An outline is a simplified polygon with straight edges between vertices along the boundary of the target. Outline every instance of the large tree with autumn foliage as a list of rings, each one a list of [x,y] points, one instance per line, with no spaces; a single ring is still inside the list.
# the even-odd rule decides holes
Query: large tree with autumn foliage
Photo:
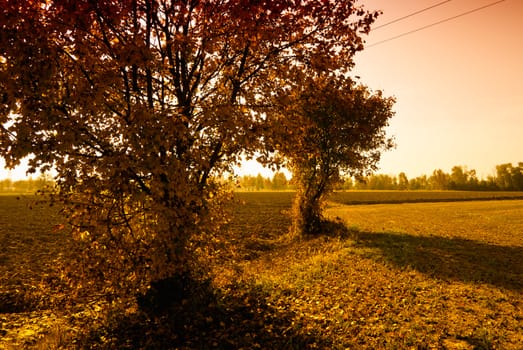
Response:
[[[234,0],[0,0],[0,153],[9,166],[15,166],[26,156],[32,171],[54,169],[58,191],[84,259],[83,272],[99,278],[108,292],[143,290],[149,282],[171,276],[186,268],[195,237],[208,237],[220,217],[213,208],[219,188],[214,180],[239,160],[240,155],[264,148],[262,135],[274,129],[269,117],[276,97],[286,90],[288,80],[296,82],[315,72],[347,73],[352,66],[352,56],[363,47],[361,34],[367,32],[377,15],[357,6],[354,1],[280,0],[262,1]]]

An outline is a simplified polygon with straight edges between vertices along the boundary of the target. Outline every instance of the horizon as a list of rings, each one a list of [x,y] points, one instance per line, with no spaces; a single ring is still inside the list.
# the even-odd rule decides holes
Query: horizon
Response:
[[[478,180],[485,179],[496,176],[496,166],[509,163],[514,166],[518,166],[523,160],[515,161],[499,162],[492,165],[492,169],[489,173],[484,173],[477,169],[466,164],[455,164],[447,168],[435,166],[431,169],[421,173],[415,174],[410,174],[406,171],[400,170],[396,172],[386,172],[379,169],[372,174],[376,175],[380,175],[398,176],[401,172],[405,173],[408,179],[412,179],[426,175],[427,176],[431,176],[434,171],[441,170],[446,173],[450,174],[453,167],[455,166],[459,166],[469,171],[475,169]],[[264,167],[259,163],[254,160],[244,162],[244,166],[235,168],[238,176],[256,176],[260,173],[264,178],[269,178],[273,176],[275,172],[268,168]],[[282,168],[281,171],[285,174],[287,178],[290,178],[289,174],[292,175],[292,172],[285,168]]]
[[[371,174],[376,175],[381,175],[398,176],[401,172],[405,173],[408,179],[412,179],[426,175],[427,176],[431,176],[434,171],[441,170],[446,173],[451,173],[452,167],[459,166],[467,170],[475,170],[478,179],[481,180],[496,176],[496,166],[509,163],[516,167],[522,160],[515,161],[499,162],[492,165],[492,170],[488,173],[484,173],[477,169],[466,164],[455,164],[447,168],[437,166],[425,172],[414,174],[410,174],[406,171],[400,170],[396,172],[386,172],[381,169],[379,169]],[[242,167],[234,167],[236,176],[256,176],[260,174],[265,178],[272,178],[277,171],[275,171],[265,167],[255,160],[250,160],[248,161],[244,161]],[[26,175],[25,173],[27,168],[23,166],[23,165],[11,170],[5,169],[3,160],[0,160],[0,181],[8,179],[15,181],[31,179],[36,179],[43,174],[37,173]],[[283,166],[279,171],[283,172],[289,180],[292,176],[292,172]]]

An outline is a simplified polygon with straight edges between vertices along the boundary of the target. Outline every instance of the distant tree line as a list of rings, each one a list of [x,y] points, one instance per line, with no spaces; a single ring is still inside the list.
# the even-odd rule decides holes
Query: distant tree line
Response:
[[[272,178],[268,177],[263,177],[259,172],[257,176],[249,175],[245,175],[237,178],[235,186],[237,190],[252,191],[272,191],[294,190],[295,186],[292,181],[287,178],[284,173],[280,172],[276,172]]]
[[[454,166],[449,174],[440,169],[434,170],[430,176],[424,175],[408,179],[405,173],[401,173],[397,176],[379,174],[371,175],[358,181],[351,179],[346,179],[341,189],[378,190],[459,190],[482,191],[523,191],[523,162],[520,162],[515,166],[509,163],[496,166],[496,174],[485,179],[479,179],[474,169],[469,170],[464,166]]]
[[[6,179],[0,180],[0,193],[34,193],[48,186],[53,185],[53,180],[45,176],[41,176],[35,179],[30,178],[22,180],[13,180],[8,178]]]
[[[375,174],[357,179],[351,178],[345,178],[343,184],[339,186],[337,190],[459,190],[482,191],[523,191],[523,161],[516,165],[509,163],[497,165],[495,175],[480,179],[474,169],[469,170],[466,166],[454,166],[449,174],[440,169],[434,170],[430,176],[424,175],[409,179],[403,171],[397,175]],[[248,175],[239,177],[236,184],[238,189],[250,191],[279,190],[295,190],[293,179],[287,179],[284,173],[278,172],[271,178],[266,178],[259,174],[255,176]]]

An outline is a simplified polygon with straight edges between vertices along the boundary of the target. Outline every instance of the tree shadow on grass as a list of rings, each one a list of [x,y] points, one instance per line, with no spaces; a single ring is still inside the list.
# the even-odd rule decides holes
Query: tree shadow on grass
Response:
[[[20,291],[6,291],[0,293],[0,314],[6,313],[17,313],[35,311],[39,310],[38,302],[32,299],[29,294],[24,291]]]
[[[510,290],[523,291],[523,247],[518,247],[491,245],[475,241],[456,238],[451,239],[437,236],[415,236],[407,234],[391,233],[356,232],[351,235],[356,239],[357,245],[366,247],[379,249],[380,254],[389,262],[400,267],[410,267],[423,273],[439,279],[461,281],[469,283],[486,283],[498,287]]]
[[[275,308],[267,302],[267,292],[249,284],[234,286],[235,290],[228,292],[226,296],[208,286],[199,285],[195,295],[187,296],[165,307],[165,309],[144,307],[139,313],[130,316],[120,312],[111,317],[104,328],[94,330],[83,339],[79,340],[78,344],[89,348],[110,349],[114,348],[123,349],[289,349],[332,348],[333,342],[319,334],[300,331],[305,325],[293,322],[295,318],[291,311]]]

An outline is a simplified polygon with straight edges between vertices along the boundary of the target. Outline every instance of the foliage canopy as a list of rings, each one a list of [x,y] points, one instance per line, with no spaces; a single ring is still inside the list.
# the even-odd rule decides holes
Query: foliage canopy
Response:
[[[205,237],[215,228],[220,214],[213,209],[220,188],[213,180],[236,163],[243,152],[250,153],[264,147],[262,136],[276,129],[270,126],[274,97],[284,92],[289,81],[298,82],[319,72],[346,74],[352,66],[352,56],[364,47],[360,34],[367,33],[378,13],[367,11],[352,1],[276,0],[272,1],[222,0],[48,0],[0,0],[0,153],[10,167],[29,155],[31,171],[55,169],[59,198],[66,204],[66,212],[81,246],[80,255],[88,260],[83,272],[104,281],[103,289],[111,292],[143,290],[150,281],[168,277],[185,268],[195,234]]]

